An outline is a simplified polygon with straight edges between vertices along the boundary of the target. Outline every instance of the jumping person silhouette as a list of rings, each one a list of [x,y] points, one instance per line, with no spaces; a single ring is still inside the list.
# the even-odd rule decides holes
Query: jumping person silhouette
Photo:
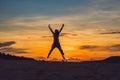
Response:
[[[62,49],[59,41],[59,37],[60,33],[62,30],[64,26],[64,23],[62,26],[60,30],[56,29],[55,29],[54,33],[50,26],[50,23],[48,26],[53,35],[54,39],[54,41],[50,50],[47,57],[48,59],[50,55],[54,48],[58,48],[63,58],[64,59],[65,59],[63,50]]]

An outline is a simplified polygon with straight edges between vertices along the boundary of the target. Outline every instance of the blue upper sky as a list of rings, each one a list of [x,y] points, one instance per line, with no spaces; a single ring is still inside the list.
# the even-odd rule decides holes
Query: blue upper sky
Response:
[[[8,21],[14,18],[15,17],[19,17],[23,16],[21,17],[36,16],[48,16],[52,18],[57,17],[72,15],[77,15],[86,13],[86,11],[90,10],[88,9],[90,5],[92,8],[92,4],[91,1],[87,0],[0,0],[0,23]],[[2,27],[1,31],[3,29]]]
[[[15,16],[30,15],[38,14],[45,15],[54,15],[58,14],[60,15],[64,14],[68,14],[66,10],[64,9],[71,7],[86,5],[90,2],[87,0],[0,0],[0,15],[3,16]]]
[[[0,0],[0,23],[9,22],[13,23],[12,22],[11,20],[16,21],[19,19],[22,19],[25,23],[25,21],[29,22],[30,20],[34,21],[43,16],[45,17],[46,15],[48,18],[49,19],[43,18],[45,19],[41,18],[43,19],[39,21],[43,21],[47,20],[49,22],[53,20],[54,22],[56,19],[56,18],[65,23],[66,22],[73,24],[79,27],[80,26],[89,28],[88,27],[89,25],[92,26],[98,27],[98,25],[106,27],[112,27],[112,28],[116,27],[118,28],[120,18],[119,17],[120,13],[119,9],[120,5],[120,0]],[[1,26],[0,27],[1,31],[5,25],[7,30],[8,25],[7,27],[5,23],[3,27],[3,25]],[[11,28],[10,26],[9,29]],[[33,17],[34,15],[34,19]],[[35,19],[36,17],[37,19]]]

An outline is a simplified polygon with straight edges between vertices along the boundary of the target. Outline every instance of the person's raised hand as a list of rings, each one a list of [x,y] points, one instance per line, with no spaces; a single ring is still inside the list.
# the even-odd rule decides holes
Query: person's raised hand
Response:
[[[62,26],[64,27],[64,23]]]
[[[47,26],[50,27],[50,24]]]

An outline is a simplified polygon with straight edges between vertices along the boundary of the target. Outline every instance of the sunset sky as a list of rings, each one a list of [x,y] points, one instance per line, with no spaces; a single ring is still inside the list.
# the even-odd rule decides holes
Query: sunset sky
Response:
[[[111,56],[120,56],[120,0],[0,0],[0,52],[3,52],[19,56],[23,56],[27,57],[38,58],[47,57],[47,55],[51,47],[52,43],[53,40],[52,35],[48,28],[48,24],[53,24],[50,26],[54,29],[58,27],[59,29],[64,22],[65,26],[60,37],[60,40],[62,48],[64,51],[66,59],[70,58],[74,59],[87,60],[102,59]],[[50,57],[50,59],[55,58],[60,59],[62,58],[60,53],[56,48],[52,53]]]

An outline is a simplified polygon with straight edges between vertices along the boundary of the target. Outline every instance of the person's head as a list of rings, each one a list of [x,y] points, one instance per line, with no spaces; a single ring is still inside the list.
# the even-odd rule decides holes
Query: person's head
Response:
[[[55,29],[55,33],[59,33],[59,30],[57,29]]]

